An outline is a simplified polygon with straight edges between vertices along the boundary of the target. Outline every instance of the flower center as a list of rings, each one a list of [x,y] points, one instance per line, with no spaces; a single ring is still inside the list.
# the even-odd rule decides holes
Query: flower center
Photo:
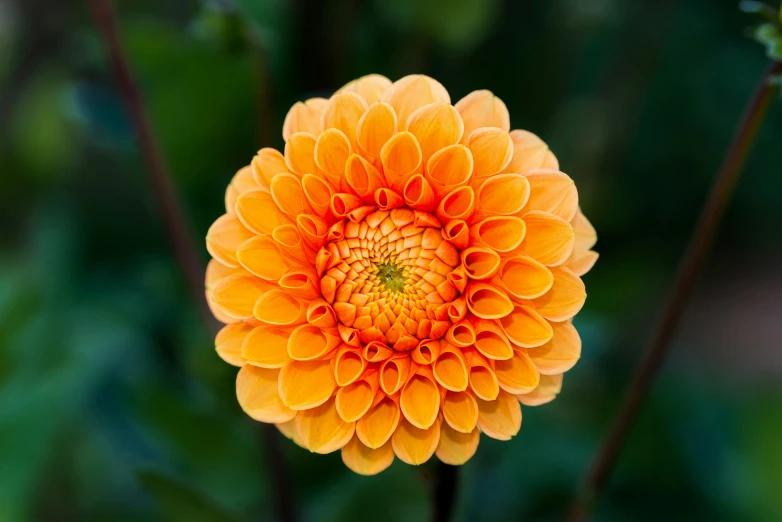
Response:
[[[321,295],[332,305],[340,323],[343,339],[352,335],[366,345],[376,340],[399,351],[414,349],[422,339],[441,337],[451,324],[448,318],[447,306],[461,295],[452,281],[451,273],[461,264],[459,251],[448,241],[443,238],[439,221],[432,215],[408,209],[395,209],[391,211],[375,211],[359,221],[345,220],[332,228],[329,236],[330,240],[317,255],[321,261]]]

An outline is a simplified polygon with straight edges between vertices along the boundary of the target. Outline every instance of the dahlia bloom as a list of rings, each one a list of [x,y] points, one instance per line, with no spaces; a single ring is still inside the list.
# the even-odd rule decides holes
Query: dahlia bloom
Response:
[[[581,341],[571,322],[587,296],[580,277],[595,263],[595,232],[578,207],[577,189],[543,141],[527,131],[511,130],[505,103],[487,91],[475,91],[453,105],[444,86],[427,76],[411,75],[394,82],[373,74],[347,84],[329,99],[317,98],[294,104],[283,123],[284,153],[265,147],[233,179],[225,195],[226,213],[211,226],[205,242],[212,258],[206,274],[206,295],[216,317],[226,324],[216,337],[217,354],[239,368],[236,385],[238,402],[249,417],[272,424],[297,444],[319,454],[341,450],[344,463],[355,472],[370,475],[386,469],[396,457],[411,465],[421,464],[434,455],[447,464],[463,464],[475,454],[481,434],[505,441],[518,433],[522,418],[520,403],[531,407],[551,401],[561,390],[562,376],[580,357]]]

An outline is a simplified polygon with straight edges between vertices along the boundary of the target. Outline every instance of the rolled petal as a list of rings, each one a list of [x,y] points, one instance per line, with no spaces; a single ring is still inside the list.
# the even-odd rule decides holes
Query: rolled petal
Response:
[[[246,337],[253,327],[246,323],[238,322],[224,326],[218,333],[215,340],[215,347],[218,354],[224,361],[234,366],[240,367],[245,364],[245,360],[242,354],[242,344]]]
[[[298,437],[303,446],[316,453],[327,454],[342,448],[352,439],[355,432],[355,423],[347,423],[338,415],[334,400],[330,400],[317,407],[299,412],[296,416],[295,425]]]
[[[462,351],[446,344],[448,346],[443,349],[433,366],[433,374],[436,380],[444,389],[459,392],[466,390],[468,385],[468,369]]]
[[[563,263],[570,255],[573,249],[574,241],[574,230],[565,220],[551,214],[539,211],[531,211],[523,216],[528,230],[520,248],[526,254],[547,266],[555,266]]]
[[[447,424],[441,425],[440,439],[436,451],[436,455],[441,462],[450,465],[461,465],[468,461],[476,453],[480,438],[480,431],[476,428],[468,433],[462,433],[453,429]]]
[[[526,210],[538,210],[550,213],[569,221],[573,219],[578,209],[578,193],[574,182],[569,176],[559,171],[546,169],[538,169],[525,172],[525,176],[530,184],[530,196],[526,206]]]
[[[514,145],[514,152],[511,161],[503,172],[524,173],[529,170],[542,168],[551,169],[558,169],[559,167],[556,157],[552,154],[547,145],[537,136],[530,132],[522,130],[514,130],[509,133]]]
[[[256,302],[253,310],[253,314],[255,318],[267,324],[283,326],[301,324],[306,320],[306,307],[299,301],[282,290],[276,289],[272,289],[263,294]]]
[[[476,201],[475,191],[469,186],[461,186],[453,189],[441,200],[435,213],[442,223],[447,224],[454,220],[466,221],[470,219],[475,209]]]
[[[438,197],[442,197],[455,188],[467,184],[471,178],[474,166],[472,154],[468,148],[460,143],[437,150],[428,160],[426,166],[426,177]]]
[[[394,433],[391,440],[394,452],[399,459],[410,465],[419,465],[429,460],[434,453],[438,445],[440,437],[440,422],[434,422],[428,429],[420,429],[416,427],[404,418],[402,418],[398,427]]]
[[[306,315],[306,319],[309,324],[322,328],[334,328],[337,324],[336,315],[331,305],[322,299],[318,299],[310,302],[307,307]]]
[[[424,162],[428,161],[431,156],[442,148],[458,144],[462,137],[464,128],[461,116],[455,108],[447,103],[433,103],[422,107],[412,113],[407,121],[406,130],[415,135],[421,148]]]
[[[580,357],[582,344],[576,328],[570,322],[552,323],[553,335],[550,341],[539,347],[526,350],[534,363],[542,375],[554,375],[564,373],[573,367]]]
[[[236,267],[240,265],[236,253],[240,245],[253,236],[252,232],[245,228],[235,214],[226,214],[217,219],[208,230],[206,238],[206,247],[210,255],[228,267]]]
[[[396,357],[385,360],[380,369],[380,386],[387,395],[393,395],[403,387],[407,381],[410,368],[410,359],[406,357]],[[365,349],[365,354],[369,356],[366,359],[375,362],[383,353],[384,347],[379,343],[370,343]],[[378,350],[377,355],[373,355],[371,346]]]
[[[297,227],[302,238],[310,247],[316,250],[320,249],[326,241],[329,226],[327,222],[320,217],[308,214],[301,214],[296,216],[296,221]]]
[[[471,247],[461,251],[462,265],[466,273],[471,279],[480,280],[488,279],[494,276],[500,268],[501,262],[500,256],[493,249],[482,247]]]
[[[287,272],[282,276],[278,282],[280,288],[298,299],[308,302],[319,297],[318,280],[317,275],[313,269],[304,268],[300,269],[294,269]]]
[[[411,378],[403,388],[400,399],[400,405],[402,412],[407,420],[414,426],[423,430],[432,426],[436,419],[440,406],[440,395],[437,384],[433,379],[423,374],[419,373]]]
[[[535,389],[538,385],[540,378],[540,374],[536,366],[525,349],[516,349],[512,358],[495,362],[495,373],[497,376],[500,387],[511,394],[520,394],[527,393]]]
[[[398,125],[397,116],[393,108],[386,103],[382,102],[371,104],[357,124],[356,135],[357,144],[360,151],[370,159],[374,161],[380,157],[381,149],[386,143],[398,130]]]
[[[353,382],[338,389],[335,400],[338,412],[345,422],[355,422],[362,418],[368,411],[372,405],[376,394],[377,385],[365,378]],[[376,376],[374,381],[377,381]]]
[[[469,242],[469,228],[464,220],[451,220],[442,228],[442,237],[450,242],[459,249],[463,249],[466,248]]]
[[[485,401],[492,401],[496,399],[500,390],[497,378],[492,368],[484,361],[480,361],[473,358],[470,368],[470,388],[475,394],[479,398]]]
[[[321,127],[321,116],[329,100],[322,98],[313,98],[305,101],[295,103],[286,116],[283,126],[282,134],[285,141],[288,141],[293,134],[301,132],[311,133],[316,136],[320,133]]]
[[[478,189],[476,197],[477,201],[477,207],[471,223],[477,222],[493,215],[511,215],[520,212],[527,202],[529,195],[529,182],[525,176],[518,174],[500,174],[486,179]]]
[[[378,188],[374,194],[374,200],[379,210],[384,211],[401,207],[404,205],[404,199],[396,192],[388,188]]]
[[[269,288],[268,284],[250,275],[237,274],[225,278],[215,286],[212,296],[212,302],[223,313],[235,319],[242,320],[253,317],[253,310],[256,302]]]
[[[236,382],[236,390],[238,402],[244,411],[255,420],[268,423],[284,423],[294,418],[298,412],[285,406],[278,395],[278,377],[281,370],[260,368],[246,364],[238,372]]]
[[[346,466],[354,472],[361,475],[369,476],[377,474],[389,467],[393,463],[394,457],[394,453],[390,442],[377,449],[371,449],[367,447],[359,441],[358,437],[354,437],[347,445],[342,448],[342,459]]]
[[[526,406],[538,406],[550,402],[558,395],[561,390],[563,378],[561,373],[556,375],[542,375],[540,383],[536,389],[529,393],[516,396],[519,401]]]
[[[411,353],[411,356],[414,362],[421,365],[428,365],[433,363],[439,355],[440,351],[440,341],[430,339],[422,341]]]
[[[508,111],[503,101],[488,90],[477,90],[472,92],[457,102],[455,106],[463,118],[465,128],[464,133],[465,139],[476,129],[483,127],[496,127],[501,129],[507,133],[510,129],[510,120]]]
[[[500,172],[510,163],[513,153],[513,143],[507,132],[501,129],[493,127],[476,128],[468,137],[466,144],[473,156],[474,166],[472,182],[477,188],[483,180]]]
[[[442,409],[445,421],[451,428],[459,432],[466,433],[470,433],[475,429],[478,419],[478,405],[476,399],[471,393],[464,391],[448,391],[445,395],[443,402]]]
[[[236,215],[243,225],[250,231],[256,234],[270,234],[274,228],[288,221],[285,217],[278,209],[270,193],[264,189],[254,189],[246,191],[239,196],[236,201],[235,206]]]
[[[488,401],[478,400],[479,415],[478,424],[479,428],[485,435],[498,440],[508,440],[517,434],[520,428],[522,420],[522,415],[519,403],[514,396],[501,389],[495,401]]]
[[[389,79],[381,75],[375,74],[370,74],[350,82],[341,88],[340,91],[347,91],[354,92],[361,96],[368,104],[373,104],[379,100],[392,83]]]
[[[367,366],[367,361],[363,359],[360,352],[357,348],[343,345],[338,351],[334,359],[334,375],[338,386],[347,386],[360,378],[363,374]]]
[[[400,79],[392,84],[385,92],[382,99],[394,108],[401,126],[405,124],[411,114],[422,106],[437,102],[444,103],[450,103],[450,97],[446,89],[438,81],[423,75],[410,75]]]
[[[289,264],[294,265],[298,264],[310,268],[312,262],[315,258],[315,254],[303,241],[297,227],[291,224],[284,224],[276,227],[272,232],[271,237]]]
[[[476,323],[476,335],[475,348],[482,354],[489,359],[494,360],[506,360],[513,357],[513,348],[501,329],[492,321],[481,320]]]
[[[322,130],[325,131],[331,128],[335,128],[339,130],[350,139],[352,147],[356,150],[358,150],[355,140],[357,126],[360,119],[368,108],[367,102],[359,95],[354,92],[346,91],[342,91],[333,95],[328,102],[322,116]]]
[[[235,212],[235,204],[238,197],[242,194],[247,191],[261,188],[255,180],[251,166],[246,166],[241,169],[235,174],[226,190],[225,199],[226,212],[230,214]]]
[[[316,407],[324,403],[329,399],[336,388],[336,384],[330,366],[330,360],[315,360],[313,361],[294,361],[281,368],[279,378],[279,396],[283,403],[288,407],[295,410],[304,410]]]
[[[472,282],[468,284],[465,293],[468,307],[470,311],[478,317],[484,319],[496,319],[504,317],[513,311],[513,305],[505,293],[501,290],[489,284]]]
[[[386,181],[389,187],[400,192],[410,176],[421,171],[423,158],[421,149],[415,136],[409,132],[399,132],[391,137],[381,149],[380,156]]]
[[[444,339],[449,343],[457,347],[463,347],[472,346],[476,341],[476,332],[472,324],[469,320],[462,320],[450,327]]]
[[[262,325],[254,328],[248,333],[241,347],[241,352],[248,364],[264,368],[278,369],[292,361],[288,354],[287,345],[291,330],[290,328]]]
[[[318,216],[323,217],[327,217],[329,213],[331,198],[334,192],[332,185],[319,175],[311,174],[305,174],[302,178],[301,183],[304,194],[309,204]]]
[[[290,260],[283,255],[280,249],[271,236],[255,236],[241,244],[237,250],[237,258],[239,262],[244,268],[253,274],[267,281],[277,281],[287,272],[292,268],[292,264]]]
[[[305,174],[310,173],[315,173],[317,168],[315,162],[314,155],[317,138],[315,134],[304,132],[299,132],[290,136],[286,143],[284,151],[285,163],[288,170],[300,177]]]
[[[296,219],[299,214],[313,213],[312,209],[307,199],[300,179],[292,174],[278,174],[272,180],[270,186],[270,191],[275,202],[278,208],[292,219]]]
[[[320,170],[324,172],[333,183],[336,181],[335,186],[339,186],[339,180],[343,174],[348,157],[352,154],[352,150],[349,138],[340,130],[334,128],[325,130],[318,138],[314,150],[314,157],[315,163]]]
[[[542,317],[533,307],[515,304],[511,313],[500,319],[500,325],[510,341],[519,346],[526,348],[530,348],[541,346],[549,341],[553,335],[553,330],[551,324]]]
[[[434,193],[431,187],[424,177],[420,174],[414,174],[407,181],[403,188],[402,195],[408,207],[428,212],[433,212],[437,204]]]
[[[551,321],[561,322],[571,318],[577,314],[584,305],[586,297],[585,286],[580,278],[567,268],[561,267],[554,267],[550,269],[554,279],[551,289],[543,295],[532,300],[533,305],[542,316]]]
[[[340,343],[340,338],[310,324],[303,324],[294,329],[289,338],[287,345],[288,354],[293,360],[305,361],[320,358],[334,350]]]
[[[521,244],[526,232],[526,226],[523,220],[515,216],[492,216],[472,225],[469,229],[469,236],[475,243],[484,245],[498,252],[504,253],[513,251]]]
[[[374,203],[374,192],[380,188],[384,188],[385,180],[375,167],[369,161],[356,154],[352,154],[348,159],[345,168],[345,177],[348,184],[363,201],[369,203]]]
[[[356,434],[363,444],[370,448],[375,449],[379,448],[385,444],[391,437],[398,425],[400,420],[400,409],[396,402],[389,397],[385,397],[368,411],[357,423],[356,428]]]
[[[497,275],[504,289],[510,294],[520,299],[532,299],[543,295],[551,289],[554,281],[554,276],[548,268],[530,257],[524,256],[517,256],[505,259]]]
[[[287,173],[288,169],[283,154],[272,148],[263,148],[258,151],[251,164],[252,173],[255,181],[258,185],[267,189],[270,185],[271,180],[277,173]]]

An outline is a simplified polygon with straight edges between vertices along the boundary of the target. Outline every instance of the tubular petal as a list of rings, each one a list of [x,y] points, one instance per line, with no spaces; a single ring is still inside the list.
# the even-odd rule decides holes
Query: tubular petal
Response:
[[[501,389],[495,401],[488,401],[478,400],[479,415],[478,426],[485,435],[498,440],[508,440],[517,434],[520,428],[522,420],[522,415],[519,403],[514,396]]]
[[[292,174],[278,174],[272,180],[270,186],[270,192],[278,208],[284,213],[294,219],[300,214],[305,213],[312,213],[311,208],[304,192],[300,179]]]
[[[247,335],[241,347],[241,352],[248,364],[264,368],[280,368],[291,361],[287,349],[288,338],[290,335],[290,328],[281,328],[269,325],[262,325],[254,328]]]
[[[517,399],[526,406],[538,406],[550,402],[558,395],[561,390],[563,378],[563,374],[550,375],[552,376],[544,375],[541,376],[540,384],[533,391],[526,394],[517,395]]]
[[[515,216],[492,216],[472,225],[469,229],[469,236],[476,243],[482,244],[487,246],[498,252],[510,252],[518,247],[521,243],[525,235],[526,230],[526,226],[523,220]]]
[[[483,180],[500,172],[508,165],[511,160],[513,152],[513,143],[507,132],[501,129],[492,127],[477,128],[468,136],[466,144],[473,156],[474,162],[473,178],[472,183],[478,187]]]
[[[234,366],[240,367],[244,365],[245,361],[242,355],[242,345],[247,335],[254,327],[246,323],[239,322],[226,325],[217,334],[215,340],[215,347],[218,354],[224,361]]]
[[[390,442],[377,449],[371,449],[367,447],[358,440],[358,437],[354,437],[347,445],[342,448],[342,459],[346,466],[354,472],[361,475],[369,476],[377,474],[389,467],[393,462],[394,458],[394,454],[392,446]]]
[[[321,328],[334,328],[337,324],[336,315],[330,304],[320,298],[309,303],[306,312],[306,319],[308,323]]]
[[[410,368],[410,361],[407,357],[402,358],[399,357],[387,359],[382,365],[380,371],[380,386],[387,395],[393,395],[403,387],[407,381]],[[371,355],[372,348],[370,346],[374,347],[378,350],[378,354],[372,357],[371,361],[376,361],[378,357],[383,356],[384,349],[382,343],[371,343],[365,349],[366,355]]]
[[[237,250],[237,258],[243,267],[253,274],[267,281],[278,281],[291,267],[291,263],[281,252],[278,246],[271,236],[254,236],[241,244]]]
[[[486,179],[479,187],[476,196],[478,207],[471,223],[475,223],[492,215],[511,215],[519,212],[526,205],[529,195],[529,183],[526,177],[520,174],[500,174]]]
[[[513,156],[509,164],[503,172],[524,173],[529,170],[542,168],[551,169],[558,169],[559,166],[555,156],[551,152],[546,144],[537,136],[530,132],[522,130],[514,130],[509,133],[514,145],[514,151]]]
[[[542,317],[533,307],[515,304],[510,314],[500,319],[500,323],[509,340],[519,346],[526,348],[541,346],[550,340],[553,335],[553,330],[551,324]]]
[[[295,410],[304,410],[316,407],[324,403],[330,398],[336,387],[329,360],[314,360],[312,361],[294,361],[281,368],[279,378],[279,396],[283,403],[288,407]]]
[[[308,214],[301,214],[296,216],[296,220],[297,228],[303,240],[312,248],[316,250],[320,249],[326,241],[329,227],[327,222],[320,217]]]
[[[284,156],[278,150],[271,148],[261,148],[251,162],[251,167],[253,176],[256,183],[261,186],[268,189],[272,178],[279,173],[286,173],[288,171]],[[240,195],[244,190],[239,190]]]
[[[470,369],[470,389],[475,393],[477,397],[485,401],[492,401],[496,399],[500,390],[497,378],[494,372],[489,366],[477,365],[473,365]]]
[[[317,274],[311,269],[304,268],[287,271],[278,282],[280,288],[298,299],[308,302],[319,297],[318,282]]]
[[[245,228],[235,214],[225,214],[216,220],[208,230],[206,238],[206,247],[210,255],[228,267],[236,267],[240,265],[237,259],[236,252],[240,245],[254,235]]]
[[[402,418],[397,429],[394,433],[391,440],[394,452],[399,459],[408,464],[413,465],[419,465],[429,460],[434,453],[438,445],[440,437],[440,422],[434,422],[428,429],[419,429],[413,425],[404,418]]]
[[[428,161],[431,156],[442,148],[458,144],[462,137],[464,130],[462,119],[457,110],[448,103],[433,103],[422,107],[411,114],[406,124],[406,130],[415,135],[421,148],[424,163]]]
[[[314,154],[317,138],[315,134],[304,132],[299,132],[290,136],[285,146],[284,152],[285,162],[288,170],[300,177],[305,173],[316,173],[316,166],[314,158]]]
[[[436,383],[430,378],[421,374],[417,374],[409,380],[402,390],[400,401],[400,405],[402,412],[407,420],[414,426],[423,430],[427,429],[435,422],[440,406],[440,394]]]
[[[499,279],[508,293],[520,299],[532,299],[541,296],[550,290],[554,281],[554,276],[548,268],[530,257],[524,256],[516,256],[504,259],[498,274]]]
[[[400,412],[399,407],[395,401],[388,397],[385,397],[373,407],[357,422],[356,429],[356,434],[363,444],[372,449],[376,449],[384,445],[390,438],[398,426],[400,419]]]
[[[538,169],[525,172],[525,176],[530,184],[530,195],[526,206],[526,210],[538,210],[550,213],[569,221],[573,219],[578,209],[578,194],[575,184],[571,178],[565,174],[555,170]]]
[[[446,225],[451,221],[456,220],[467,221],[472,215],[475,209],[476,199],[474,190],[469,186],[461,186],[453,189],[441,200],[436,212],[438,218]]]
[[[464,391],[468,385],[468,372],[465,360],[461,351],[449,346],[443,349],[433,366],[433,374],[436,380],[444,389],[456,392]]]
[[[451,220],[442,230],[442,234],[443,238],[450,241],[455,246],[460,249],[466,248],[469,242],[469,228],[465,222],[461,220]]]
[[[398,117],[400,124],[406,123],[410,115],[419,108],[425,105],[437,102],[450,103],[450,97],[446,89],[438,81],[423,75],[409,75],[394,82],[385,92],[382,99],[393,107]]]
[[[570,224],[558,217],[551,214],[539,211],[532,211],[525,214],[523,218],[527,227],[527,232],[520,248],[525,253],[546,266],[555,266],[563,263],[570,255],[573,249],[574,241],[574,231]]]
[[[325,131],[331,128],[335,128],[341,131],[350,139],[352,147],[357,150],[357,145],[355,141],[357,124],[364,113],[367,109],[367,102],[359,95],[354,92],[347,91],[343,91],[335,94],[330,98],[322,115],[322,130]]]
[[[415,173],[420,172],[422,164],[422,152],[415,136],[409,132],[399,132],[391,137],[383,146],[380,153],[380,157],[386,181],[390,188],[400,191],[409,177]]]
[[[472,176],[474,164],[472,154],[468,148],[460,144],[455,144],[441,149],[434,153],[428,160],[426,166],[426,177],[438,197],[443,197],[454,188],[467,184]]]
[[[480,438],[480,431],[476,428],[468,433],[462,433],[445,424],[441,425],[440,439],[436,451],[436,455],[441,462],[450,465],[461,465],[468,461],[476,453]]]
[[[499,255],[494,251],[488,248],[478,247],[471,247],[461,251],[462,265],[467,275],[472,279],[481,280],[490,278],[494,276],[500,268],[501,260]]]
[[[236,390],[238,402],[244,411],[255,420],[268,423],[281,423],[286,422],[294,418],[297,412],[283,404],[278,394],[278,376],[281,370],[260,368],[246,364],[238,372],[236,382]]]
[[[372,164],[357,154],[353,154],[348,159],[345,168],[345,178],[348,184],[355,192],[360,197],[367,203],[374,203],[374,194],[376,190],[383,187],[385,182],[382,176]]]
[[[548,375],[554,375],[564,373],[573,367],[580,357],[582,344],[577,331],[571,322],[552,323],[553,335],[550,341],[539,347],[526,350],[541,374]]]
[[[427,365],[431,364],[436,360],[440,353],[440,341],[430,339],[421,342],[412,352],[412,358],[415,363],[422,365]]]
[[[465,319],[451,326],[446,334],[445,339],[448,343],[461,348],[474,345],[477,339],[476,336],[476,332],[471,322]]]
[[[306,307],[292,296],[281,290],[277,289],[272,289],[263,294],[256,302],[253,311],[254,317],[260,321],[273,325],[282,325],[280,326],[300,324],[306,320]]]
[[[391,106],[383,102],[378,102],[369,106],[367,110],[358,122],[356,132],[356,139],[359,150],[367,156],[370,160],[374,160],[380,157],[381,149],[386,143],[398,130],[398,123],[396,114]]]
[[[503,360],[510,359],[513,355],[513,348],[501,329],[492,321],[481,320],[476,323],[476,335],[475,348],[482,354],[489,359],[494,360]]]
[[[470,282],[465,291],[467,305],[470,311],[478,317],[484,319],[497,319],[507,316],[513,309],[513,305],[505,293],[501,290],[491,285],[484,283]]]
[[[286,116],[283,126],[282,134],[285,141],[288,141],[293,134],[300,132],[307,132],[316,136],[320,133],[321,117],[322,113],[329,100],[322,98],[313,98],[305,101],[295,103]]]
[[[238,196],[249,190],[261,188],[254,178],[253,172],[251,166],[246,166],[241,169],[235,174],[226,190],[225,199],[226,212],[230,214],[235,212],[235,204]]]
[[[507,133],[510,129],[510,119],[508,111],[503,101],[488,90],[477,90],[472,92],[457,102],[454,107],[458,110],[464,121],[465,128],[464,133],[465,138],[469,136],[475,129],[482,127],[498,127]]]
[[[496,361],[495,367],[495,371],[500,387],[512,394],[520,394],[527,393],[533,390],[537,387],[540,380],[540,373],[525,349],[516,349],[512,358],[507,360]]]
[[[361,96],[368,104],[373,104],[379,100],[392,83],[389,79],[381,75],[375,74],[371,74],[349,82],[338,91],[349,91],[354,92]]]
[[[297,326],[290,335],[287,345],[288,354],[292,359],[302,361],[310,360],[320,358],[333,350],[339,345],[340,339],[338,336],[330,334],[317,327],[307,324]]]
[[[344,344],[339,350],[334,358],[334,375],[338,386],[346,386],[352,383],[361,377],[367,366],[367,361],[362,358],[359,350]]]
[[[567,268],[561,267],[554,267],[550,269],[554,279],[551,289],[543,295],[532,300],[533,305],[542,316],[551,321],[561,322],[571,318],[577,314],[583,306],[586,299],[585,285],[580,278]]]
[[[425,211],[430,212],[434,210],[436,206],[435,196],[431,187],[424,177],[420,174],[414,174],[408,180],[404,186],[402,193],[405,201],[408,207]]]
[[[327,454],[342,448],[352,439],[355,432],[355,423],[346,423],[337,413],[334,400],[330,400],[317,407],[299,412],[295,419],[295,426],[298,437],[304,447],[315,453]]]
[[[249,275],[236,274],[225,278],[215,286],[212,298],[215,305],[225,314],[239,320],[247,319],[253,316],[253,309],[256,302],[269,288],[269,284]]]
[[[254,189],[243,192],[237,199],[235,205],[235,211],[238,218],[245,227],[256,234],[270,234],[275,227],[287,221],[279,211],[270,193],[263,189]]]
[[[301,183],[303,192],[308,202],[317,215],[321,217],[327,217],[330,209],[329,206],[334,190],[330,184],[321,176],[313,174],[305,174],[302,178]]]
[[[335,399],[335,403],[339,414],[345,422],[354,422],[360,420],[365,415],[372,405],[373,400],[375,396],[375,391],[371,385],[367,380],[362,379],[341,387],[337,391]]]
[[[328,175],[330,179],[336,180],[338,186],[343,173],[348,157],[352,154],[350,141],[346,135],[341,131],[334,128],[325,130],[318,138],[314,150],[314,160],[318,168]]]
[[[466,433],[470,433],[475,429],[478,419],[478,405],[476,400],[471,393],[464,391],[448,391],[444,396],[442,409],[445,421],[451,428],[459,432]]]

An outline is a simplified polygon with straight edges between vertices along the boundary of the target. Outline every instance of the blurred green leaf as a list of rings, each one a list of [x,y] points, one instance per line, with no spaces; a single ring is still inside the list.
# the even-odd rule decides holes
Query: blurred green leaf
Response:
[[[228,513],[202,492],[193,489],[177,479],[152,470],[140,470],[136,475],[144,490],[153,496],[165,521],[176,522],[237,522],[241,519]]]

